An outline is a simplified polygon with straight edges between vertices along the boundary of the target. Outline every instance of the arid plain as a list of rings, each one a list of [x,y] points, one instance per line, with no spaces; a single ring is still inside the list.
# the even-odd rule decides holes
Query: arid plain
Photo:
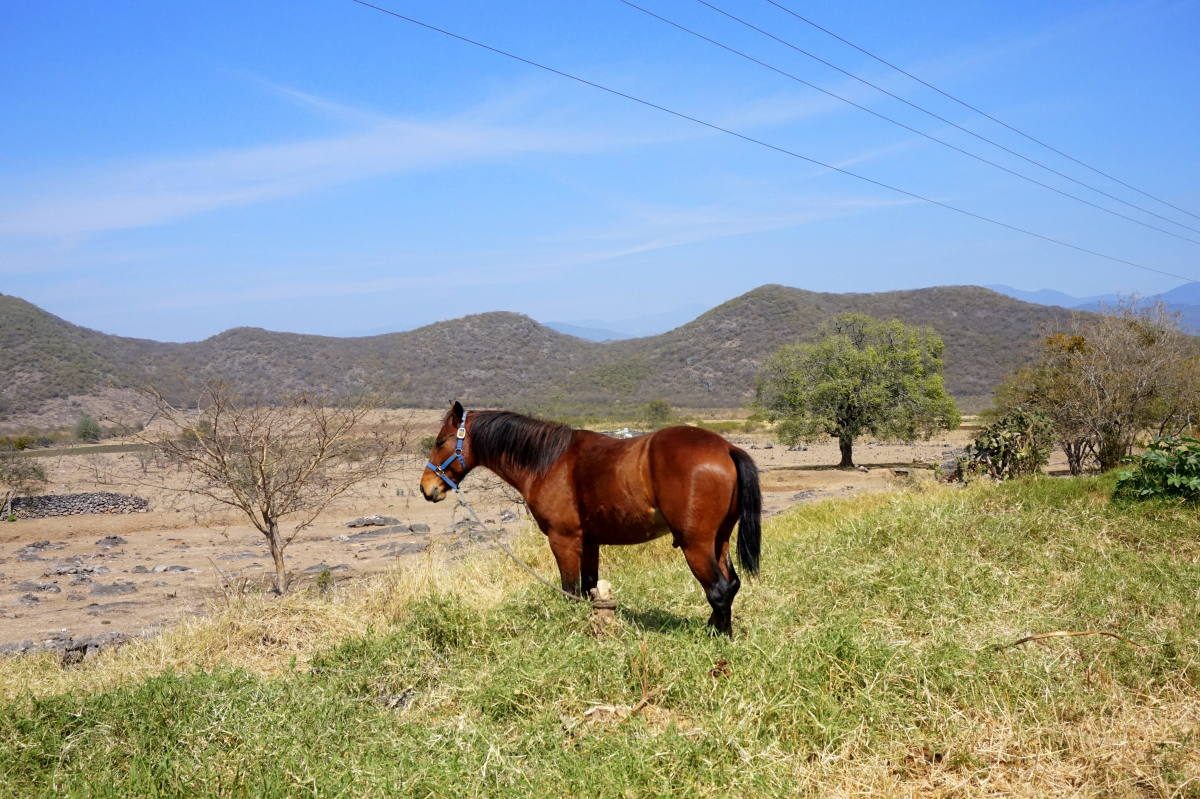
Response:
[[[268,592],[272,567],[264,538],[235,511],[177,491],[182,477],[136,451],[93,451],[86,448],[40,455],[49,480],[46,494],[109,491],[139,495],[151,500],[148,512],[116,515],[92,514],[21,520],[0,524],[0,645],[17,645],[58,636],[80,636],[111,632],[133,635],[149,634],[187,615],[202,614],[240,592]],[[387,474],[338,498],[287,550],[288,567],[295,590],[318,590],[324,585],[382,571],[422,558],[455,558],[471,548],[487,546],[487,534],[470,533],[455,502],[427,503],[416,488],[423,468],[415,443],[436,430],[441,411],[388,411],[388,424],[410,428],[408,451]],[[833,440],[791,449],[766,432],[728,434],[728,439],[750,451],[761,469],[765,511],[771,515],[799,502],[887,489],[934,479],[931,468],[969,440],[970,430],[962,429],[910,444],[860,441],[856,451],[857,470],[836,470],[837,446]],[[463,485],[466,495],[488,525],[509,535],[532,523],[517,494],[484,470],[478,470]],[[355,518],[379,515],[398,521],[384,525],[347,527]]]

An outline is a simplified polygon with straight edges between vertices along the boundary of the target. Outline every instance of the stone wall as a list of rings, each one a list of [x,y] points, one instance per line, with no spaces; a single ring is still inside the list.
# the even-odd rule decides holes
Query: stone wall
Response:
[[[24,519],[87,514],[117,514],[146,512],[149,508],[149,501],[141,497],[111,492],[93,492],[85,493],[23,497],[15,498],[12,502],[12,513],[19,519]]]

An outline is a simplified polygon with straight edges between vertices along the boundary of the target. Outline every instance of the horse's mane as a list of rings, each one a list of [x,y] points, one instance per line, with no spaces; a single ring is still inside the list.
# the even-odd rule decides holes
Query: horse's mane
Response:
[[[472,423],[467,445],[478,463],[499,462],[540,475],[546,472],[562,455],[571,443],[573,431],[569,426],[537,419],[506,411],[472,411]]]

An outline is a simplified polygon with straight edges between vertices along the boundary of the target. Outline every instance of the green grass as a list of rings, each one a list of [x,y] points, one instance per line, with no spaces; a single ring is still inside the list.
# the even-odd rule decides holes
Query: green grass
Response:
[[[1177,505],[1111,505],[1111,480],[1040,480],[1002,486],[897,494],[806,506],[771,521],[766,527],[763,578],[745,587],[735,609],[735,639],[710,638],[702,623],[708,611],[680,556],[665,543],[603,553],[602,574],[617,587],[619,623],[598,632],[585,607],[556,600],[539,586],[523,583],[501,564],[391,596],[373,625],[266,668],[233,650],[205,668],[129,669],[137,654],[119,651],[74,673],[47,662],[0,668],[0,796],[115,795],[162,796],[745,796],[947,794],[1200,796],[1200,514]],[[1093,635],[1006,646],[1029,632],[1100,630],[1116,632],[1129,642]],[[525,548],[544,572],[550,562],[535,538]],[[638,707],[632,715],[592,710],[603,705]],[[296,618],[314,619],[311,605],[297,605]],[[490,574],[501,590],[476,583]]]

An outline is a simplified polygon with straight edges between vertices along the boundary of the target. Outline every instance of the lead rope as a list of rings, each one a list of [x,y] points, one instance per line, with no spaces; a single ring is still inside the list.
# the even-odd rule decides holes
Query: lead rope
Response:
[[[590,602],[586,598],[568,592],[548,581],[529,565],[516,555],[502,538],[504,531],[498,528],[490,528],[481,521],[473,508],[467,501],[460,490],[456,487],[457,507],[463,508],[470,517],[470,524],[468,528],[468,537],[474,542],[478,543],[482,540],[475,535],[476,528],[493,533],[493,537],[481,541],[493,545],[520,567],[534,578],[552,591],[570,600],[580,602]]]

